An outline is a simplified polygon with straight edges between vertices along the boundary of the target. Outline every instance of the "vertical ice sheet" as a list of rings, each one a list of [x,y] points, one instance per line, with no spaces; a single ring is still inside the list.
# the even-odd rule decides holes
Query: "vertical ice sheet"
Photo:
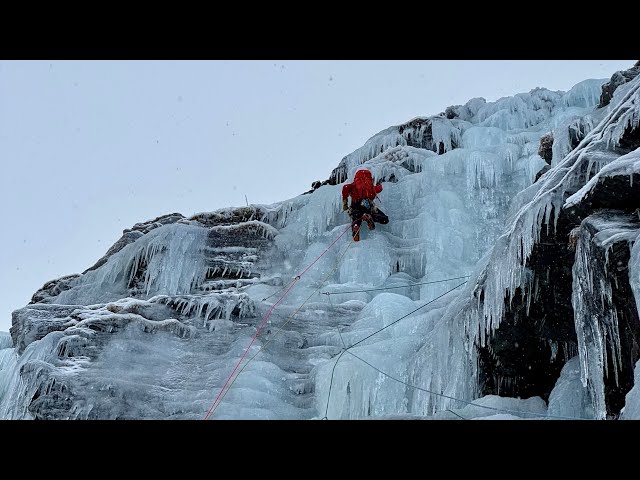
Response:
[[[625,400],[625,405],[620,419],[627,420],[640,420],[640,361],[638,361],[635,366],[634,375],[634,386],[627,394]]]
[[[640,233],[634,241],[630,252],[629,269],[629,280],[634,296],[637,308],[640,316]]]
[[[204,281],[207,270],[204,253],[208,230],[202,227],[177,223],[156,228],[110,257],[106,263],[96,270],[88,272],[77,280],[74,287],[60,294],[56,299],[57,304],[88,304],[105,302],[127,296],[128,290],[136,284],[142,294],[152,296],[158,294],[174,295],[190,293],[192,289]]]
[[[561,100],[563,104],[569,107],[594,108],[598,105],[602,91],[602,85],[608,81],[607,79],[589,79],[580,82],[572,87],[568,92],[563,95]]]
[[[3,399],[7,392],[11,384],[10,379],[12,374],[15,373],[15,367],[17,363],[17,355],[14,348],[12,348],[12,340],[10,335],[6,332],[0,332],[0,405],[2,405]],[[1,415],[0,418],[4,418]]]
[[[630,283],[634,296],[637,308],[640,316],[640,235],[637,236],[632,246],[629,263],[629,277]],[[636,364],[634,374],[634,386],[627,395],[622,419],[640,419],[640,360]]]
[[[604,377],[611,378],[617,383],[619,369],[621,368],[621,343],[617,312],[613,303],[612,286],[606,271],[612,267],[607,264],[609,252],[613,245],[620,242],[632,242],[637,238],[638,230],[633,217],[625,214],[617,214],[603,210],[586,218],[577,232],[577,241],[575,259],[573,269],[573,286],[572,301],[581,365],[581,379],[584,387],[588,387],[596,418],[606,418],[605,392]],[[633,248],[630,263],[630,280],[633,289],[634,261],[633,263]],[[604,253],[604,265],[596,258]],[[588,227],[596,230],[593,235]]]
[[[593,418],[593,409],[591,400],[588,391],[583,385],[581,379],[581,365],[579,356],[575,356],[565,364],[555,385],[549,396],[548,411],[549,415],[564,417],[591,419]]]
[[[33,417],[28,410],[29,405],[35,393],[41,386],[42,382],[41,373],[50,371],[52,367],[50,362],[55,356],[55,352],[59,339],[64,335],[60,332],[52,332],[42,339],[31,343],[20,356],[14,353],[14,349],[1,350],[0,355],[4,357],[5,368],[0,369],[0,419],[32,419]]]
[[[592,237],[587,229],[583,227],[579,230],[573,273],[573,285],[572,302],[581,363],[581,380],[584,387],[588,387],[594,408],[594,414],[597,419],[606,419],[605,389],[604,382],[606,355],[606,336],[599,318],[603,314],[616,316],[611,304],[611,286],[607,283],[604,287],[605,292],[600,292],[600,286],[593,283],[598,282],[603,272],[594,272],[591,265],[594,261],[591,246]],[[604,297],[599,305],[592,305],[599,301],[598,293],[604,293],[606,297],[606,303]],[[617,327],[617,319],[611,318],[615,322]]]
[[[541,228],[544,223],[551,230],[554,226],[564,202],[565,193],[577,187],[584,180],[583,171],[587,165],[592,165],[592,155],[606,148],[614,140],[618,122],[626,122],[635,121],[639,108],[638,104],[640,87],[640,79],[635,79],[634,88],[629,90],[627,95],[620,99],[620,104],[605,117],[599,125],[589,132],[578,148],[572,151],[557,167],[550,171],[538,182],[521,192],[512,203],[506,228],[493,249],[491,264],[492,268],[488,270],[482,284],[485,300],[473,309],[477,312],[472,314],[483,327],[479,330],[485,332],[498,326],[503,314],[505,293],[509,296],[513,296],[519,286],[524,286],[529,291],[529,286],[525,284],[526,274],[521,266],[530,254],[534,245],[539,239]]]
[[[0,330],[0,350],[6,349],[7,348],[11,348],[13,344],[12,343],[11,335],[7,332],[1,332]]]
[[[316,409],[323,418],[325,413],[329,419],[354,419],[380,416],[392,413],[409,413],[414,392],[400,381],[409,383],[408,361],[431,329],[439,311],[443,308],[443,303],[435,303],[430,308],[410,316],[349,350],[361,360],[345,352],[340,359],[336,354],[330,361],[320,364],[315,374],[316,391],[315,400]],[[391,293],[382,293],[373,298],[359,314],[356,321],[339,333],[332,334],[332,343],[344,348],[350,346],[420,306],[420,302],[414,302],[403,296]],[[381,370],[384,374],[361,361],[366,361]]]
[[[579,147],[568,155],[555,169],[550,171],[537,183],[527,188],[516,197],[507,215],[506,226],[486,262],[488,266],[470,278],[470,282],[478,285],[463,294],[466,299],[448,309],[442,321],[441,337],[434,348],[435,342],[428,343],[416,357],[416,361],[421,367],[419,373],[423,384],[432,386],[436,390],[466,399],[473,398],[476,386],[477,366],[474,343],[485,343],[489,333],[499,326],[505,307],[505,295],[509,299],[519,287],[523,287],[525,298],[532,292],[531,277],[522,266],[539,237],[543,222],[553,228],[564,201],[565,192],[576,187],[584,180],[583,171],[587,165],[593,165],[592,155],[609,147],[618,138],[619,124],[637,124],[640,79],[636,79],[625,95],[618,98],[618,103],[585,138]],[[445,400],[421,392],[422,400],[415,406],[429,412],[437,408],[443,408]],[[457,351],[458,358],[451,358],[451,351]]]

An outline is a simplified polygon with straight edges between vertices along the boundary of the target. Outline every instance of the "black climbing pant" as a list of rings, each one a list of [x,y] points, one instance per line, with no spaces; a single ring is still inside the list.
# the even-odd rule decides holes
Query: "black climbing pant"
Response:
[[[387,224],[389,220],[388,216],[377,207],[372,204],[369,208],[364,207],[361,203],[351,204],[351,217],[353,222],[352,228],[352,232],[355,237],[359,231],[363,220],[366,221],[370,230],[376,228],[374,223]]]

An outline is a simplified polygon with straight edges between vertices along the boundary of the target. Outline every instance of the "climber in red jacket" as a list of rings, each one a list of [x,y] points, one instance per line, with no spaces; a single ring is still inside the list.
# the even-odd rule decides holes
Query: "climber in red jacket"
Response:
[[[342,189],[342,204],[343,210],[348,212],[352,219],[352,233],[354,241],[359,241],[359,232],[362,221],[366,220],[369,230],[375,229],[375,222],[382,224],[387,224],[389,220],[387,215],[382,212],[373,202],[377,194],[382,191],[382,185],[378,183],[374,185],[370,170],[362,169],[356,172],[353,183],[345,184]],[[348,207],[348,197],[351,196],[351,205]]]

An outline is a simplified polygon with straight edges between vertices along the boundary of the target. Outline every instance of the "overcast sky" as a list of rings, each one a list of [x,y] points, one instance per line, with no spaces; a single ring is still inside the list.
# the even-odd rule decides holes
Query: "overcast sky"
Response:
[[[587,78],[609,78],[614,71],[633,66],[632,61],[272,61],[0,61],[0,156],[2,168],[0,195],[4,227],[0,239],[0,332],[9,330],[12,311],[27,304],[34,292],[51,279],[82,271],[94,263],[132,224],[174,211],[187,215],[246,203],[274,203],[307,191],[314,180],[325,180],[341,159],[379,131],[417,117],[436,114],[453,104],[463,104],[475,96],[491,100],[541,87],[562,91]]]

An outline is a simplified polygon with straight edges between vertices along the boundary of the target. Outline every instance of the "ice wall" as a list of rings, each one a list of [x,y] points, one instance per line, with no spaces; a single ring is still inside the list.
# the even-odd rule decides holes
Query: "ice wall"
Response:
[[[603,213],[590,216],[584,221],[577,234],[577,241],[573,274],[573,291],[572,300],[581,366],[581,380],[584,387],[588,387],[594,411],[595,418],[604,419],[607,415],[604,378],[612,375],[618,384],[618,373],[621,368],[621,347],[619,322],[617,311],[613,303],[611,282],[606,275],[606,269],[599,268],[594,249],[604,250],[606,256],[614,242],[635,240],[638,234],[638,227],[630,224],[623,218]]]
[[[625,86],[625,91],[619,93],[607,110],[600,123],[591,130],[575,149],[536,183],[524,189],[513,201],[507,215],[506,225],[487,259],[486,266],[470,279],[470,285],[463,294],[465,300],[449,308],[441,321],[445,324],[442,343],[452,346],[448,349],[432,349],[430,345],[425,345],[413,360],[421,372],[420,381],[424,384],[442,378],[446,378],[446,386],[442,388],[453,396],[467,399],[476,395],[475,386],[477,367],[474,344],[485,344],[491,332],[499,326],[504,314],[505,300],[509,302],[520,288],[528,302],[533,291],[532,277],[524,265],[540,235],[542,228],[553,229],[567,197],[578,190],[600,168],[619,157],[612,150],[628,127],[638,127],[640,107],[640,80],[636,79]],[[453,347],[462,354],[458,362],[451,362],[448,357]],[[443,402],[439,399],[422,399],[414,408],[420,408],[426,404]],[[581,103],[574,97],[567,104]],[[424,363],[439,367],[422,367]]]
[[[342,266],[353,275],[343,278],[353,284],[365,285],[362,274],[372,286],[380,284],[379,279],[389,274],[388,261],[400,272],[407,273],[418,282],[467,274],[476,269],[469,284],[446,296],[444,302],[430,305],[395,327],[394,336],[397,355],[389,359],[383,334],[377,343],[373,337],[366,346],[356,347],[362,357],[397,378],[420,389],[393,382],[354,357],[347,355],[317,370],[318,409],[328,394],[330,375],[334,376],[328,418],[360,418],[394,411],[428,416],[448,408],[462,408],[463,404],[447,397],[469,400],[477,397],[477,362],[473,342],[485,342],[487,333],[498,326],[502,313],[503,297],[497,293],[508,291],[507,285],[519,286],[528,282],[527,272],[518,266],[529,245],[516,249],[510,234],[525,225],[532,230],[528,242],[533,243],[536,227],[551,214],[551,209],[529,211],[525,208],[542,187],[542,183],[532,185],[536,174],[546,163],[536,154],[540,137],[555,125],[562,125],[558,119],[590,112],[597,102],[601,80],[584,83],[566,94],[541,89],[481,106],[467,120],[451,120],[461,133],[457,148],[419,158],[417,149],[401,146],[389,149],[365,162],[377,178],[383,178],[404,159],[412,158],[411,169],[418,173],[394,175],[398,182],[387,186],[381,197],[382,208],[391,218],[389,225],[377,229],[368,241],[366,254],[361,257],[348,253]],[[423,286],[415,306],[421,305],[456,286],[455,282]],[[420,341],[403,348],[402,333],[411,332],[412,319],[423,326]],[[354,335],[363,323],[356,323],[344,330],[343,339]],[[360,165],[354,162],[347,170],[350,178]],[[484,287],[484,302],[480,301],[478,283]],[[497,242],[492,255],[481,259]],[[367,396],[354,401],[355,392]],[[514,205],[512,200],[519,192],[523,192]],[[385,242],[375,237],[385,232]],[[504,233],[504,223],[512,227]],[[370,330],[358,332],[361,338]],[[379,297],[378,293],[364,311]],[[403,310],[397,307],[399,318]],[[417,347],[418,353],[408,353]]]
[[[170,295],[188,293],[203,282],[206,276],[207,266],[204,260],[204,253],[208,231],[204,228],[192,225],[172,224],[156,228],[110,257],[105,264],[77,279],[73,287],[61,293],[55,301],[60,304],[80,304],[85,305],[110,301],[126,296],[129,288],[135,287],[144,295],[166,294]]]
[[[70,288],[52,297],[55,309],[37,303],[17,313],[16,338],[21,338],[20,356],[12,348],[0,350],[0,417],[5,418],[202,418],[255,335],[247,358],[251,358],[211,418],[387,418],[391,415],[442,415],[447,409],[472,416],[500,415],[495,406],[511,407],[505,415],[546,415],[542,399],[519,402],[487,398],[474,407],[463,403],[477,397],[477,361],[473,344],[485,341],[488,333],[499,325],[503,313],[505,292],[510,296],[518,286],[530,293],[529,275],[522,265],[545,222],[564,204],[564,193],[581,186],[592,169],[599,169],[611,158],[597,153],[621,137],[620,125],[637,124],[637,83],[631,82],[600,115],[592,113],[603,80],[582,82],[567,93],[538,89],[491,103],[479,98],[447,110],[446,116],[420,117],[380,132],[342,160],[332,176],[337,182],[351,181],[358,167],[367,166],[384,187],[376,203],[390,218],[389,224],[362,230],[360,243],[350,242],[349,219],[341,209],[341,185],[323,185],[311,193],[270,205],[198,214],[189,219],[173,213],[170,224],[153,222],[97,268],[67,282]],[[545,161],[537,155],[539,138],[551,130],[559,140],[555,168],[533,183]],[[572,140],[569,131],[579,118],[584,138],[576,151],[565,153]],[[277,301],[277,306],[262,331],[257,328]],[[344,353],[344,349],[387,326],[384,330]],[[287,296],[280,300],[283,291],[304,271]],[[567,393],[558,385],[555,399]]]

